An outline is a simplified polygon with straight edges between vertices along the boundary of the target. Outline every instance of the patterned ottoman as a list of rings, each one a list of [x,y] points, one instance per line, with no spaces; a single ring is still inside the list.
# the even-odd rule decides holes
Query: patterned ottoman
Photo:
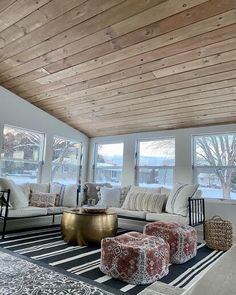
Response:
[[[168,222],[158,221],[146,225],[144,228],[144,234],[162,238],[169,243],[170,247],[170,263],[179,264],[185,263],[187,261],[196,256],[197,250],[197,231],[193,227],[186,225],[174,222]]]
[[[162,238],[152,237],[136,232],[130,232],[116,237],[103,238],[101,245],[101,261],[100,268],[102,272],[110,276],[132,284],[149,284],[159,279],[168,274],[169,270],[168,268],[169,260],[169,245]]]

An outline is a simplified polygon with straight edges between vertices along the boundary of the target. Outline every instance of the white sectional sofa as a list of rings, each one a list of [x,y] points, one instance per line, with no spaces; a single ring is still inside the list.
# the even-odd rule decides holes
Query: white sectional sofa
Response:
[[[195,226],[203,224],[205,219],[204,200],[201,196],[202,192],[197,190],[197,186],[191,185],[186,185],[178,184],[171,190],[164,187],[160,187],[152,189],[150,188],[142,188],[133,186],[118,188],[113,188],[103,187],[99,188],[99,184],[86,184],[94,194],[86,196],[92,198],[99,199],[97,206],[105,206],[117,212],[118,216],[118,225],[122,228],[136,230],[141,230],[144,225],[149,222],[157,221],[157,220],[178,222]],[[117,198],[117,190],[120,190],[120,202]],[[95,196],[96,189],[91,189],[91,186],[96,187],[98,194]]]
[[[5,178],[0,178],[0,190],[10,190],[9,201],[6,196],[7,194],[1,196],[0,200],[3,202],[0,202],[1,207],[0,216],[3,221],[3,227],[2,236],[3,238],[5,233],[7,222],[8,220],[21,219],[26,218],[37,217],[52,216],[54,221],[54,216],[61,214],[65,208],[72,208],[77,207],[78,203],[78,185],[70,185],[64,186],[58,183],[54,184],[46,184],[27,183],[20,185],[16,185],[12,180]]]

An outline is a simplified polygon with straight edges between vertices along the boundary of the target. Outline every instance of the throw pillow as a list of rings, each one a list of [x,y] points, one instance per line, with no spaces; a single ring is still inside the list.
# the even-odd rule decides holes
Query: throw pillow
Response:
[[[122,207],[122,209],[132,210],[145,211],[155,213],[161,213],[163,209],[163,207],[166,201],[167,197],[165,194],[160,194],[159,192],[159,188],[155,189],[143,188],[137,189],[137,187],[132,187],[128,193],[124,203]]]
[[[172,190],[168,198],[166,206],[166,212],[168,213],[172,213],[184,216],[187,216],[188,212],[188,199],[189,197],[193,197],[197,190],[199,185],[180,184],[176,184]]]
[[[123,209],[131,210],[144,211],[155,213],[161,213],[163,209],[163,207],[166,201],[167,197],[166,195],[163,195],[159,193],[156,193],[152,191],[141,192],[137,193],[138,192],[131,191],[127,196],[123,205],[122,208]]]
[[[52,194],[56,194],[55,206],[62,206],[63,202],[64,193],[65,187],[65,185],[58,183],[52,183],[51,185],[50,183],[49,192]]]
[[[32,195],[30,201],[30,206],[39,207],[53,207],[55,206],[56,194],[44,193],[32,193]]]
[[[97,206],[100,206],[108,208],[111,207],[120,207],[120,200],[121,192],[120,188],[113,188],[101,187],[100,189],[101,199],[98,201]]]
[[[70,185],[66,185],[65,187],[63,199],[62,205],[66,207],[76,207],[77,205],[77,193],[78,185],[76,184],[72,184]]]
[[[5,178],[0,178],[0,186],[4,189],[10,189],[10,203],[13,209],[23,208],[28,206],[28,196],[25,194],[24,193],[19,186],[14,183],[11,179]]]

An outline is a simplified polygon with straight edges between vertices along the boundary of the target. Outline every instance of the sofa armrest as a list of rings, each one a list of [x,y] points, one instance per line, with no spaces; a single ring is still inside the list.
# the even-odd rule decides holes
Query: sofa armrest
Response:
[[[190,198],[188,199],[189,205],[189,225],[191,226],[195,226],[199,225],[204,224],[205,220],[205,202],[204,198]]]

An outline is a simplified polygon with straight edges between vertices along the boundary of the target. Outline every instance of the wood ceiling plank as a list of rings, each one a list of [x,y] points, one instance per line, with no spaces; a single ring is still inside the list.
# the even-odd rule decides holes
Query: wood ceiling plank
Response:
[[[106,65],[114,63],[117,61],[123,60],[136,55],[143,53],[175,43],[192,37],[198,35],[211,31],[217,28],[233,24],[235,23],[235,10],[230,11],[222,14],[194,24],[154,38],[142,42],[120,50],[117,52],[108,54],[97,59],[86,62],[52,74],[49,76],[44,77],[37,80],[40,84],[45,84],[63,79],[70,76],[77,75],[90,70],[102,67]]]
[[[107,27],[115,23],[125,19],[141,11],[165,1],[166,0],[149,0],[148,2],[144,1],[132,0],[127,1],[121,0],[88,0],[78,9],[74,9],[61,16],[44,26],[34,31],[33,34],[29,34],[13,42],[5,47],[5,54],[1,61],[31,47],[38,45],[37,48],[33,48],[34,53],[38,56],[69,43],[82,38]],[[107,34],[107,41],[112,37]]]
[[[89,0],[84,3],[78,7],[76,7],[55,19],[43,26],[24,36],[5,46],[2,56],[0,57],[0,61],[4,60],[40,43],[45,41],[49,44],[52,40],[55,41],[53,37],[60,33],[64,41],[61,40],[61,42],[69,42],[69,33],[70,27],[78,39],[86,34],[86,29],[95,30],[96,32],[95,20],[100,20],[101,24],[104,22],[103,17],[105,18],[108,13],[105,11],[112,7],[116,9],[116,5],[123,2],[124,4],[124,0]],[[110,15],[113,10],[113,15],[115,18],[114,9],[108,12],[110,13]],[[62,46],[63,44],[54,43],[54,45]],[[105,15],[101,13],[104,11]],[[86,26],[87,22],[89,24]]]
[[[28,99],[29,97],[31,102],[35,102],[41,100],[45,100],[51,97],[66,95],[66,99],[73,98],[71,99],[81,96],[90,95],[114,89],[122,88],[121,89],[122,92],[125,85],[132,85],[137,83],[142,82],[140,85],[142,86],[144,81],[148,81],[153,80],[148,85],[148,87],[154,87],[157,82],[155,75],[149,72],[148,73],[118,81],[87,88],[85,87],[86,85],[82,84],[82,91],[81,88],[81,84],[77,84],[62,88],[57,90],[46,92],[44,91],[40,94],[33,96],[23,96]],[[236,49],[236,38],[221,42],[210,45],[204,48],[196,49],[156,61],[151,64],[149,70],[153,71],[157,69],[165,68],[174,64],[179,64],[187,61],[205,57],[214,54],[218,54],[228,50]],[[137,92],[137,89],[133,90]]]
[[[89,97],[80,98],[75,102],[75,106],[72,101],[69,105],[74,106],[74,110],[78,105],[82,108],[99,107],[110,104],[116,103],[120,104],[126,102],[127,104],[136,103],[136,104],[150,101],[164,99],[186,95],[187,95],[220,89],[222,89],[235,86],[236,79],[232,79],[208,84],[201,84],[196,86],[188,87],[186,86],[185,82],[180,82],[173,86],[174,90],[170,90],[167,86],[166,90],[162,87],[158,87],[150,89],[127,94],[119,95],[113,97],[109,97],[105,99],[97,100],[96,97]],[[34,104],[42,108],[53,106],[56,110],[55,102],[59,108],[59,106],[63,105],[68,106],[69,101],[61,100],[61,105],[60,104],[60,100],[58,99],[53,102],[51,98],[49,102],[44,102],[40,101]]]
[[[1,0],[0,5],[0,12],[1,12],[10,6],[15,2],[18,0]]]
[[[155,22],[155,24],[124,36],[120,38],[113,39],[96,47],[80,52],[84,48],[79,45],[84,44],[84,40],[81,40],[81,44],[77,43],[76,50],[77,54],[75,54],[69,58],[64,57],[68,56],[70,51],[70,45],[62,49],[63,57],[57,51],[54,58],[50,52],[51,59],[49,56],[42,56],[15,68],[12,68],[4,74],[10,77],[8,78],[13,78],[43,66],[48,72],[55,72],[73,65],[95,58],[105,55],[107,53],[114,52],[118,50],[140,42],[146,39],[149,39],[174,29],[197,21],[227,10],[231,8],[232,4],[232,0],[226,0],[228,5],[222,5],[221,1],[207,3],[203,3],[204,7],[194,7],[194,10],[187,10],[188,12],[176,15],[171,18],[167,18],[164,22]],[[182,4],[178,2],[179,6],[175,6],[164,14],[168,16],[177,11],[186,9],[187,8],[180,5]],[[9,60],[5,60],[7,61],[0,63],[2,71],[9,69]],[[164,3],[164,11],[168,9],[168,2]],[[128,26],[125,26],[126,29],[121,32],[125,33],[130,30]],[[61,60],[55,63],[51,63],[52,59]],[[160,14],[162,4],[157,6]],[[203,14],[199,14],[199,9],[201,8],[204,12]],[[113,28],[111,27],[109,32],[113,32]],[[19,64],[20,59],[18,55],[17,59]],[[193,5],[191,0],[189,6]],[[153,8],[152,7],[151,12],[153,15]],[[148,9],[144,13],[150,12]],[[161,14],[161,18],[166,16]],[[120,34],[112,34],[113,35],[117,36]],[[91,39],[94,43],[95,38]],[[11,58],[10,62],[14,63]],[[194,3],[195,5],[199,2]],[[49,64],[46,68],[45,66]],[[100,42],[101,38],[99,38]],[[91,47],[90,43],[89,47]]]
[[[53,0],[36,10],[30,14],[6,29],[0,33],[0,39],[5,41],[0,43],[0,47],[3,47],[12,42],[20,38],[45,24],[70,10],[82,4],[88,0],[69,0],[65,1],[57,0]],[[9,62],[12,66],[20,63],[9,59],[5,64],[1,64],[0,67],[2,70],[9,69]]]
[[[44,5],[51,1],[52,0],[19,0],[15,2],[14,2],[9,6],[7,8],[0,12],[0,31],[4,30],[18,21]]]
[[[158,111],[174,108],[177,108],[194,105],[199,105],[209,103],[213,103],[216,101],[224,101],[231,100],[235,99],[236,89],[232,88],[226,88],[218,90],[210,91],[194,94],[174,97],[162,99],[155,99],[155,95],[148,101],[145,100],[141,101],[137,104],[131,101],[132,102],[127,103],[126,108],[124,113],[127,112],[138,111],[142,110],[146,108],[148,109],[154,107],[159,107]],[[65,106],[59,107],[53,109],[57,114],[62,115],[66,113],[75,116],[81,115],[87,118],[87,114],[81,109],[76,108],[72,108],[68,105],[69,106]],[[91,114],[95,114],[99,117],[102,115],[104,115],[107,109],[102,106],[99,108],[95,108],[89,112]],[[121,107],[118,105],[116,114],[114,110],[111,111],[117,115],[121,111]],[[50,111],[50,106],[45,108]],[[130,115],[134,115],[131,112]]]
[[[213,3],[213,1],[205,2],[201,5],[195,6],[190,9],[177,13],[178,12],[179,7],[174,7],[176,10],[167,6],[174,5],[169,2],[163,3],[158,6],[151,9],[151,14],[156,16],[153,20],[149,17],[145,18],[144,15],[150,11],[148,10],[143,12],[141,18],[139,14],[122,22],[122,30],[115,33],[114,36],[122,36],[111,40],[113,47],[106,43],[91,48],[86,51],[80,52],[69,57],[63,57],[63,59],[51,64],[46,68],[49,72],[53,73],[83,62],[84,61],[99,57],[143,41],[163,34],[195,22],[226,11],[233,8],[232,0],[227,0],[226,5],[222,5],[222,1]],[[133,25],[137,23],[130,20],[137,17],[145,22],[144,26],[138,29],[133,30]],[[157,21],[157,15],[161,15],[164,19]],[[165,14],[162,13],[161,6],[165,6]],[[151,24],[146,27],[146,22],[147,18]],[[170,17],[166,18],[163,17],[171,15],[176,12],[177,14]],[[139,20],[138,25],[139,26],[143,25]],[[116,29],[111,27],[111,31],[116,31]],[[203,13],[199,14],[200,8]],[[156,9],[158,9],[158,13],[156,13]],[[86,56],[82,57],[84,53]],[[129,33],[126,31],[132,31]]]
[[[69,85],[89,80],[106,75],[120,71],[132,68],[136,66],[139,71],[140,68],[141,72],[136,73],[142,73],[142,68],[146,63],[168,56],[176,54],[190,50],[196,48],[217,42],[225,40],[232,38],[236,36],[235,25],[230,25],[204,34],[187,39],[181,42],[177,43],[179,45],[172,44],[161,49],[158,49],[127,59],[103,67],[102,70],[97,69],[61,80],[66,84]],[[41,89],[45,86],[41,84],[36,80],[34,80],[35,74],[34,76],[32,71],[32,79],[29,73],[8,81],[3,84],[4,86],[13,90],[14,91],[13,87],[22,86],[20,87],[28,86],[30,90],[32,85],[40,85]],[[53,86],[53,82],[49,84]],[[126,72],[123,73],[126,75]]]
[[[226,124],[230,124],[235,123],[236,118],[234,117],[236,116],[226,116],[229,114],[225,113],[224,113],[222,118],[205,119],[197,120],[193,117],[184,121],[182,120],[177,120],[168,125],[164,123],[160,124],[157,123],[152,126],[148,126],[148,127],[144,124],[140,123],[139,128],[140,129],[134,128],[136,127],[130,128],[114,129],[109,126],[107,127],[106,131],[93,128],[94,129],[88,129],[88,126],[84,126],[83,129],[88,135],[90,137],[102,136],[117,135],[127,134],[135,132],[142,132],[155,131],[160,130],[158,131],[177,129],[183,129],[196,127],[200,127],[216,125],[222,125],[223,122],[227,128]]]
[[[109,125],[112,125],[114,129],[118,127],[120,128],[125,127],[125,128],[133,126],[137,126],[137,121],[141,123],[145,123],[147,126],[152,125],[155,123],[167,122],[170,123],[174,120],[178,119],[183,120],[187,118],[195,117],[207,119],[211,116],[218,117],[222,117],[222,107],[224,113],[228,112],[228,115],[236,114],[236,107],[234,102],[222,104],[221,102],[219,103],[215,103],[215,108],[212,104],[206,105],[201,106],[203,107],[195,107],[191,108],[179,109],[179,111],[175,110],[171,110],[169,113],[165,111],[165,114],[154,112],[152,116],[150,113],[148,119],[147,117],[137,116],[136,120],[126,120],[124,117],[117,121],[117,120],[110,121],[109,123],[103,121],[95,120],[89,122],[90,127],[105,128]],[[75,124],[76,122],[82,126],[88,123],[77,118],[76,120],[73,120]],[[65,119],[68,120],[70,123],[70,119]]]

